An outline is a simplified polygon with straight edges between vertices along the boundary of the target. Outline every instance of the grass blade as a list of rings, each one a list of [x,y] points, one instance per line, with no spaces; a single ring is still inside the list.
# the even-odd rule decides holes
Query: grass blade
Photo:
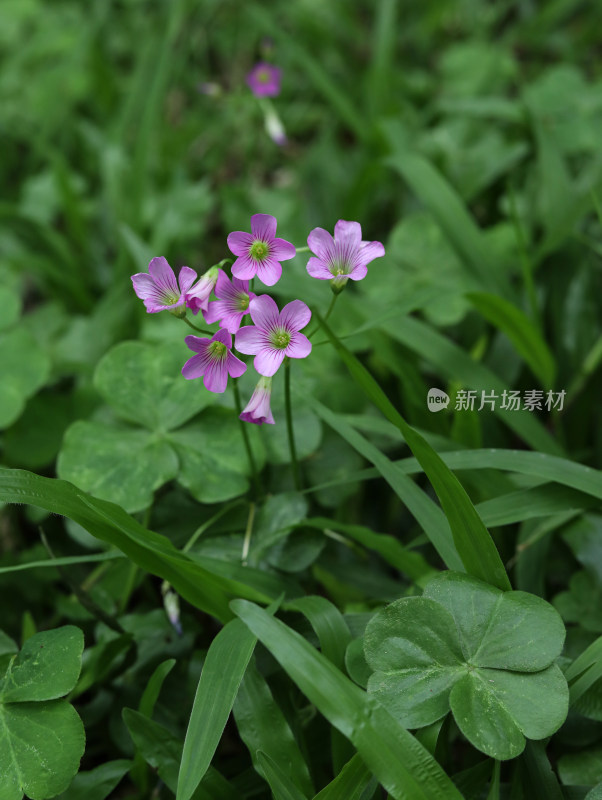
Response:
[[[260,749],[257,753],[257,759],[269,784],[273,794],[274,800],[307,800],[306,796],[300,792],[274,760]]]
[[[456,477],[422,436],[405,422],[374,379],[358,360],[337,338],[322,318],[318,317],[320,324],[356,382],[386,418],[398,428],[428,477],[439,499],[450,526],[457,551],[467,572],[504,590],[509,590],[511,586],[503,564],[493,541],[464,489]]]
[[[259,757],[259,751],[281,766],[282,783],[290,786],[297,796],[304,798],[312,796],[314,792],[308,768],[284,714],[276,702],[266,681],[252,660],[246,670],[238,691],[233,708],[234,716],[239,733],[246,745],[258,772],[273,786],[270,773],[265,771],[265,764]]]
[[[371,773],[366,767],[360,756],[356,754],[343,768],[339,774],[325,787],[315,796],[314,800],[361,800],[364,792],[372,779]]]
[[[353,428],[343,421],[340,415],[336,414],[312,397],[308,397],[307,402],[323,421],[336,431],[356,450],[372,463],[417,520],[442,559],[450,569],[464,571],[464,565],[454,543],[449,524],[441,510],[433,501],[386,456]]]
[[[256,637],[238,620],[231,620],[214,639],[207,654],[198,685],[186,734],[177,783],[177,800],[190,800],[208,769],[217,748],[245,672],[256,644]]]
[[[502,298],[491,294],[474,292],[467,294],[468,299],[480,314],[509,338],[517,351],[529,366],[531,370],[545,388],[550,389],[554,383],[556,371],[556,366],[553,356],[538,329],[528,317],[518,308],[513,304]]]
[[[306,596],[285,605],[286,610],[298,611],[306,616],[318,637],[322,653],[339,669],[344,670],[346,647],[352,639],[348,626],[339,610],[325,598],[318,596]]]

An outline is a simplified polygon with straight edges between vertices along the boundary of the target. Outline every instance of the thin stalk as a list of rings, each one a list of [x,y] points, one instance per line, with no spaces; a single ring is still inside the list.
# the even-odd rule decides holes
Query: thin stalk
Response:
[[[246,567],[252,534],[255,511],[255,502],[250,502],[249,511],[242,549],[241,558],[242,565]]]
[[[186,543],[182,549],[182,552],[185,553],[189,551],[204,532],[208,529],[223,516],[236,506],[241,504],[243,501],[239,499],[223,506],[219,511],[198,527]]]
[[[290,385],[290,359],[285,357],[285,368],[284,372],[285,376],[285,408],[289,448],[290,452],[295,487],[297,491],[301,491],[301,484],[299,466],[297,457],[292,416],[292,409]]]
[[[324,321],[328,320],[328,319],[332,312],[340,292],[336,293],[333,293],[329,306],[324,317]],[[307,335],[310,340],[314,334],[318,331],[320,326],[318,325]]]
[[[514,191],[512,184],[508,182],[508,190],[512,223],[514,228],[518,246],[525,287],[534,320],[541,326],[541,322],[537,300],[535,285],[533,278],[533,267],[528,254],[527,243],[518,216]]]
[[[296,254],[302,253],[305,252],[310,252],[310,247],[308,246],[304,246],[302,247],[296,248]]]
[[[186,317],[181,317],[182,321],[183,321],[190,327],[197,331],[206,335],[213,336],[213,332],[200,328],[193,323]]]
[[[262,486],[260,481],[256,463],[253,454],[247,429],[244,421],[239,419],[242,412],[242,407],[238,385],[236,380],[233,380],[233,390],[242,436],[250,467],[257,500],[262,496]]]

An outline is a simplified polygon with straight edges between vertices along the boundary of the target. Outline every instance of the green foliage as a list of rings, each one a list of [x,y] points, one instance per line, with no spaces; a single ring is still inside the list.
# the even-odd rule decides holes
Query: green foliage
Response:
[[[566,718],[568,706],[568,688],[559,668],[553,663],[561,652],[564,640],[564,627],[556,612],[542,600],[522,592],[505,592],[464,575],[448,572],[433,579],[426,587],[423,596],[398,600],[378,613],[367,626],[364,641],[366,661],[373,671],[367,688],[402,724],[410,728],[419,728],[431,724],[451,710],[458,727],[478,749],[499,761],[515,757],[525,748],[525,738],[542,739],[554,733]]]
[[[73,707],[65,699],[60,699],[74,688],[80,672],[83,641],[82,631],[72,625],[50,631],[34,634],[10,662],[0,682],[0,790],[5,800],[20,800],[25,793],[34,800],[43,800],[54,796],[66,788],[77,771],[84,750],[85,736],[82,722]]]

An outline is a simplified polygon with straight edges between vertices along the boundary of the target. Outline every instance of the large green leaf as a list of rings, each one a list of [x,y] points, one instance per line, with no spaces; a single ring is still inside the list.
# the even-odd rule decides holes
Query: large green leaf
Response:
[[[422,727],[431,724],[451,710],[459,727],[474,746],[496,759],[511,759],[523,751],[526,738],[542,739],[552,734],[564,721],[568,708],[568,690],[565,678],[553,662],[562,650],[565,632],[557,612],[541,598],[522,592],[504,592],[464,574],[447,572],[437,577],[428,584],[422,597],[403,598],[387,606],[368,623],[364,639],[365,658],[374,672],[368,680],[368,692],[375,696],[407,727]]]
[[[107,762],[89,771],[77,773],[67,791],[59,796],[58,800],[106,800],[111,794],[123,777],[131,768],[132,762],[122,759]]]
[[[0,335],[0,362],[2,366],[2,378],[0,382],[0,428],[8,427],[17,419],[24,409],[26,400],[45,384],[50,371],[50,360],[29,332],[21,325]]]
[[[392,424],[398,428],[428,477],[438,496],[452,532],[455,547],[466,571],[503,589],[510,589],[510,584],[505,569],[495,545],[462,485],[424,438],[405,421],[370,374],[358,360],[339,340],[324,321],[320,317],[320,324],[355,380],[369,398]]]
[[[20,800],[25,792],[33,800],[45,800],[65,790],[78,769],[85,743],[84,729],[80,719],[73,707],[61,697],[73,689],[79,675],[83,645],[83,636],[80,630],[72,626],[35,634],[27,640],[22,650],[12,659],[0,684],[0,796],[5,800]]]
[[[381,706],[373,701],[338,670],[331,662],[318,652],[300,635],[252,603],[237,600],[232,602],[232,608],[279,662],[299,688],[326,718],[354,744],[365,763],[395,800],[460,800],[461,796],[451,781],[430,754]]]

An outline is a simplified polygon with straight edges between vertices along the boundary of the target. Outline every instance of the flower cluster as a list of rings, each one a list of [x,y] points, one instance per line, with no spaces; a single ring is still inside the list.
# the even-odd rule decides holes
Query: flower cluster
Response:
[[[247,365],[233,353],[233,347],[241,354],[254,356],[253,365],[260,378],[246,407],[240,414],[241,420],[258,424],[275,424],[270,407],[272,379],[286,358],[301,359],[311,354],[312,344],[302,330],[308,326],[312,315],[308,306],[299,298],[288,303],[280,310],[269,294],[254,294],[251,284],[255,278],[266,286],[276,285],[282,274],[282,262],[292,259],[298,253],[294,245],[276,236],[277,220],[272,215],[256,214],[251,217],[251,232],[236,231],[229,234],[226,244],[236,259],[226,259],[209,269],[197,281],[197,273],[187,266],[181,267],[178,278],[164,257],[151,259],[147,273],[132,275],[134,289],[150,314],[168,310],[205,336],[190,335],[185,338],[186,345],[195,354],[183,365],[182,374],[187,379],[203,378],[205,389],[219,394],[226,390],[229,377],[235,379],[246,373]],[[314,278],[328,280],[336,296],[350,279],[357,282],[366,276],[368,263],[385,254],[381,242],[362,241],[360,223],[340,220],[335,225],[334,238],[323,228],[315,228],[309,235],[307,248],[312,254],[307,264],[307,272]],[[196,316],[200,314],[207,324],[218,323],[219,329],[214,333],[199,328],[185,317],[188,308]],[[231,278],[221,267],[231,261]],[[241,326],[246,315],[251,317],[252,324]]]

